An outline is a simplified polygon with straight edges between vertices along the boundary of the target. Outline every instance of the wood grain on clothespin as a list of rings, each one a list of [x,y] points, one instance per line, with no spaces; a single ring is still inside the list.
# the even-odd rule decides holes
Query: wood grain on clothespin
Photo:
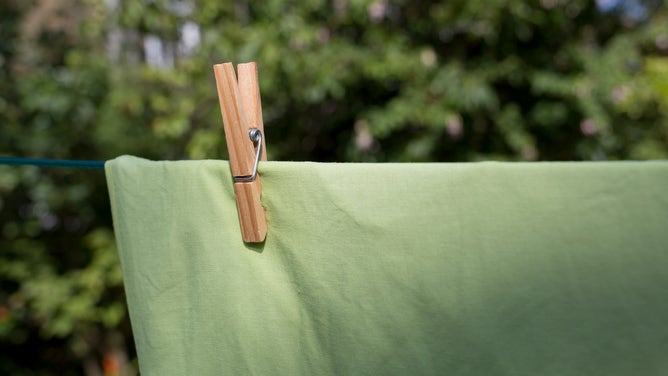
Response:
[[[255,63],[240,64],[238,68],[239,72],[239,83],[234,70],[232,63],[214,64],[214,71],[229,155],[230,167],[234,178],[252,176],[255,165],[256,153],[253,142],[249,137],[249,129],[256,128],[261,131],[264,139],[264,134],[257,68]],[[259,173],[254,180],[241,182],[235,180],[234,185],[239,215],[242,237],[245,242],[263,242],[267,232],[266,218],[264,209],[261,205],[261,185]],[[265,146],[266,142],[261,142],[261,159],[266,160]]]

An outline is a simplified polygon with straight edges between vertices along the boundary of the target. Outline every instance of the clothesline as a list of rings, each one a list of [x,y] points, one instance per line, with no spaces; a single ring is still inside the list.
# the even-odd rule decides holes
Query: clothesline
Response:
[[[104,170],[104,161],[73,160],[42,159],[26,158],[0,157],[0,165],[30,165],[42,167],[72,168],[91,169],[97,169]]]

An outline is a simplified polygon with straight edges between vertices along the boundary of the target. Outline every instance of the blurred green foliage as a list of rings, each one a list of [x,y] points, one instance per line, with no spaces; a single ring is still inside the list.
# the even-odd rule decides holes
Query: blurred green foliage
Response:
[[[223,158],[227,156],[211,66],[220,62],[258,61],[269,160],[362,161],[589,160],[668,158],[668,12],[665,1],[611,0],[470,1],[342,0],[263,1],[161,0],[124,1],[80,0],[9,0],[0,3],[0,153],[4,156],[105,160],[126,153],[154,159]],[[105,181],[102,172],[0,166],[0,375],[135,374],[135,356],[114,243]]]

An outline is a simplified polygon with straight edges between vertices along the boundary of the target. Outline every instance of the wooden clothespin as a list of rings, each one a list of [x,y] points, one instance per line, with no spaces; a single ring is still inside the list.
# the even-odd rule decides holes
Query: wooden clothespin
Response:
[[[238,64],[238,82],[232,63],[214,64],[214,71],[226,138],[237,203],[242,235],[244,242],[263,242],[266,236],[267,227],[264,209],[261,205],[261,183],[257,168],[259,160],[266,160],[266,153],[257,67],[256,63]]]

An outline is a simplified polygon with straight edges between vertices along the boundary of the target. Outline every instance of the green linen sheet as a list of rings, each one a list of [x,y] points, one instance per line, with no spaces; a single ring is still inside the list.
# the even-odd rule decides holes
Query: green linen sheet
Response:
[[[254,245],[242,243],[229,165],[223,160],[156,162],[125,156],[106,162],[106,172],[129,309],[142,375],[668,375],[668,162],[377,164],[325,164],[302,162],[261,162],[260,169],[268,226],[266,242]]]

